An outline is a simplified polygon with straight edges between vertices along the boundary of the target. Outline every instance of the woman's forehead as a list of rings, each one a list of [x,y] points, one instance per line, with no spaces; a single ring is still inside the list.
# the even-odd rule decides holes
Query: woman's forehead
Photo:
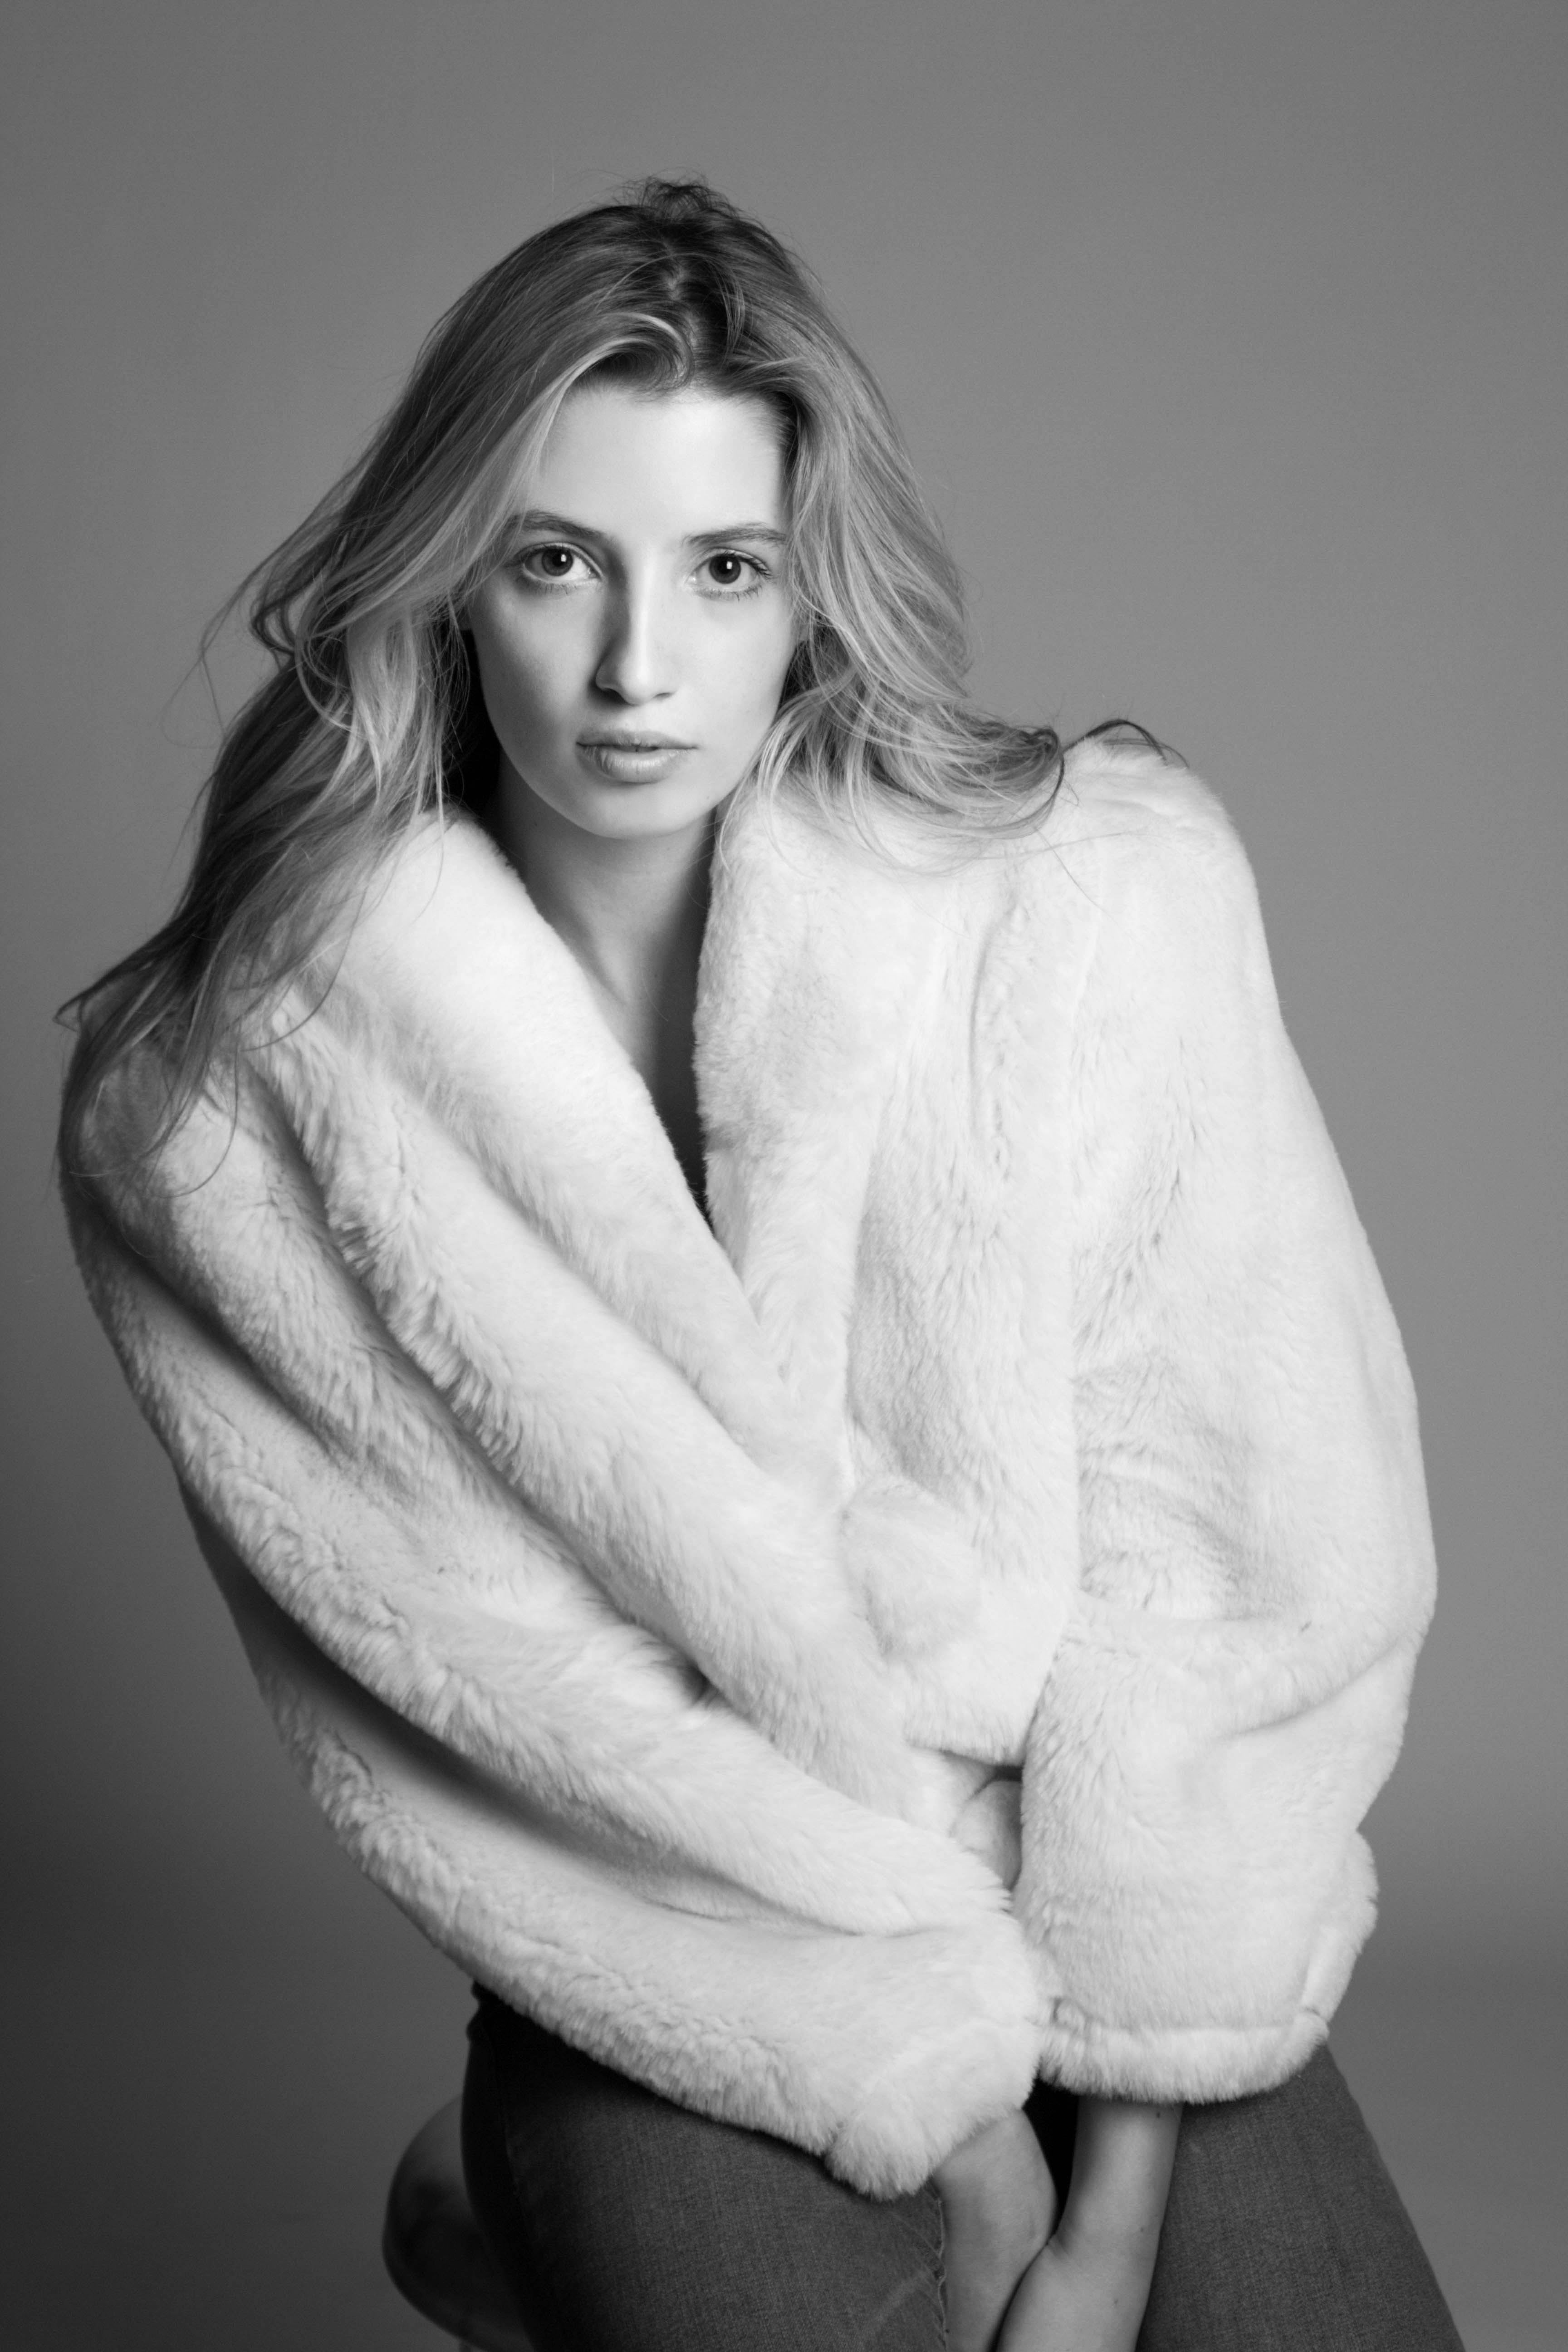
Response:
[[[631,529],[688,539],[751,524],[763,531],[783,531],[787,516],[784,463],[776,413],[765,400],[695,386],[654,393],[612,383],[583,384],[565,399],[524,488],[522,502],[614,535]]]

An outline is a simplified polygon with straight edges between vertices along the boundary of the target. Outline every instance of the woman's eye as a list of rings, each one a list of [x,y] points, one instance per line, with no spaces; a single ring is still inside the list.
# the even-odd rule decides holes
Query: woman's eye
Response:
[[[746,593],[762,582],[762,567],[752,560],[730,551],[721,551],[707,559],[702,568],[710,585],[721,591]]]
[[[552,583],[568,580],[574,576],[574,569],[581,560],[576,550],[565,545],[547,544],[527,550],[518,560],[518,567],[526,578]]]

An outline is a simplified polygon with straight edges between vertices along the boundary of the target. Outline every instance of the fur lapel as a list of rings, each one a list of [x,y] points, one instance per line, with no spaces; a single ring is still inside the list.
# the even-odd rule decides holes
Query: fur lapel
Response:
[[[698,1066],[715,1227],[735,1267],[796,1414],[837,1468],[839,1496],[847,1496],[855,1473],[847,1383],[858,1255],[874,1161],[914,1035],[946,978],[946,893],[940,879],[890,867],[844,837],[831,837],[785,803],[768,809],[735,808],[724,833],[704,951],[700,998]]]
[[[1070,866],[1054,840],[932,867],[929,837],[889,824],[890,855],[874,855],[785,805],[734,811],[725,835],[704,962],[700,1071],[710,1140],[714,1216],[797,1409],[836,1462],[846,1505],[842,1533],[847,1570],[902,1679],[906,1721],[921,1742],[1013,1761],[1077,1583],[1077,1509],[1067,1352],[1070,1159],[1065,1105],[1070,1037],[1095,931],[1091,852],[1081,847]]]

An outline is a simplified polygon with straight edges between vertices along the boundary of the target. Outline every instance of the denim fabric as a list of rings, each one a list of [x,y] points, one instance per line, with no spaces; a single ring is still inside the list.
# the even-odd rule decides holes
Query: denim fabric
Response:
[[[694,2116],[589,2060],[484,1994],[472,2026],[463,2110],[463,2152],[471,2203],[539,2352],[833,2352],[851,2346],[876,2352],[928,2352],[942,2344],[940,2201],[933,2189],[882,2204],[836,2183],[816,2160],[781,2140]]]
[[[1272,2093],[1185,2111],[1152,2294],[1140,2339],[1140,2352],[1462,2352],[1459,2337],[1414,2228],[1352,2095],[1326,2047],[1290,2082]]]
[[[597,2064],[482,1993],[473,2023],[463,2118],[465,2166],[475,2211],[540,2352],[942,2352],[942,2221],[934,2190],[879,2203],[834,2182],[815,2159],[780,2140],[697,2116]],[[1411,2225],[1343,2080],[1325,2050],[1279,2091],[1186,2112],[1141,2352],[1459,2352],[1458,2339]],[[1058,2177],[1069,2167],[1074,2101],[1041,2085],[1028,2110]]]

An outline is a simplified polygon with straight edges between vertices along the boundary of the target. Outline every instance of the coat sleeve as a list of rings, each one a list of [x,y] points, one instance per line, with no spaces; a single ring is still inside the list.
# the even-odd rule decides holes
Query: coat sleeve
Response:
[[[255,1101],[233,1118],[199,1108],[153,1170],[67,1188],[75,1244],[90,1294],[142,1407],[168,1453],[294,1762],[354,1859],[460,1967],[583,2048],[691,2106],[811,2147],[858,2188],[888,2194],[916,2187],[948,2147],[1024,2095],[1037,2048],[1034,1985],[1020,1935],[994,1875],[941,1835],[878,1812],[811,1778],[727,1706],[668,1643],[624,1619],[462,1434],[441,1398],[395,1347],[327,1236],[308,1176]]]
[[[1434,1571],[1411,1385],[1393,1318],[1320,1115],[1281,1024],[1249,871],[1223,818],[1199,788],[1184,782],[1104,825],[1099,940],[1074,1041],[1076,1433],[1079,1470],[1080,1589],[1030,1731],[1023,1798],[1024,1868],[1016,1900],[1042,1978],[1046,2074],[1079,2091],[1202,2101],[1239,2095],[1285,2079],[1320,2042],[1373,1917],[1374,1875],[1357,1827],[1398,1752],[1415,1654],[1431,1610]]]

